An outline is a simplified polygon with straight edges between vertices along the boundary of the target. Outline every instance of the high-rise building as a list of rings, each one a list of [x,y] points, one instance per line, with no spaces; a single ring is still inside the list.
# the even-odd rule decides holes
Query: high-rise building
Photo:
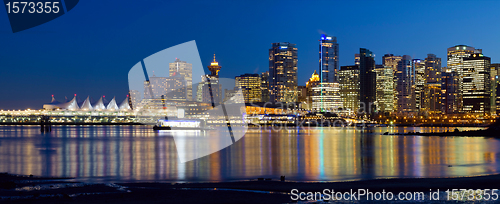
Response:
[[[441,84],[442,96],[441,94],[442,102],[442,113],[449,114],[453,114],[458,113],[458,75],[450,69],[446,67],[442,67],[442,77]]]
[[[396,76],[395,74],[396,79],[396,83],[397,109],[396,109],[398,113],[404,113],[413,112],[415,109],[415,72],[411,57],[407,55],[404,55],[401,61],[398,62]]]
[[[385,67],[386,66],[392,67],[393,71],[393,73],[394,79],[393,77],[394,85],[393,84],[394,91],[393,89],[394,97],[394,105],[393,103],[394,108],[393,111],[397,110],[397,105],[398,107],[397,100],[398,102],[397,96],[397,92],[396,87],[397,87],[396,83],[397,83],[396,79],[397,67],[398,63],[402,60],[402,57],[400,56],[396,56],[392,54],[385,54],[382,58],[382,63]]]
[[[313,87],[312,88],[312,110],[319,112],[337,112],[339,107],[342,107],[342,104],[340,96],[340,90],[339,83],[335,82],[331,83],[332,82],[323,82],[325,83],[320,83]]]
[[[491,90],[491,102],[492,108],[491,106],[492,113],[494,109],[497,115],[499,115],[500,108],[499,103],[500,96],[497,92],[500,80],[499,78],[500,78],[499,74],[500,72],[500,64],[498,63],[492,63],[490,66],[490,76],[492,81]]]
[[[267,72],[262,72],[260,76],[261,80],[261,95],[262,93],[261,100],[262,102],[266,102],[270,101],[269,90],[269,71],[265,71]]]
[[[187,100],[187,92],[188,88],[187,86],[187,82],[183,76],[179,73],[175,72],[171,74],[171,76],[166,78],[166,84],[165,88],[166,90],[166,94],[164,98],[167,100],[178,100],[183,101]]]
[[[375,109],[374,104],[376,100],[376,83],[375,62],[373,53],[369,50],[364,48],[360,48],[360,55],[359,76],[360,80],[359,81],[360,106],[361,113],[370,115],[374,113]]]
[[[491,79],[490,74],[491,66],[490,68],[491,59],[482,55],[484,54],[472,54],[472,56],[463,58],[463,63],[459,70],[461,73],[461,78],[462,104],[462,112],[483,115],[492,113],[491,106]]]
[[[257,74],[246,74],[235,77],[235,83],[236,87],[240,87],[242,92],[245,103],[260,102],[261,102],[262,95],[261,88],[261,80],[259,75]]]
[[[354,65],[350,66],[341,66],[341,67],[338,73],[338,77],[340,89],[340,96],[342,104],[342,111],[350,115],[356,114],[358,112],[359,108],[360,97],[359,93],[360,89],[360,76],[359,65]]]
[[[422,106],[425,111],[432,114],[441,113],[442,108],[441,101],[441,96],[442,92],[441,87],[441,81],[442,77],[441,70],[441,58],[435,57],[437,56],[433,54],[429,54],[425,60],[425,84],[423,105]]]
[[[176,72],[184,77],[186,84],[187,99],[188,101],[192,101],[193,100],[192,87],[192,64],[181,60],[177,58],[176,59],[173,63],[169,63],[169,76],[171,76]]]
[[[162,96],[166,95],[166,85],[167,87],[166,81],[166,77],[157,77],[154,75],[151,77],[149,77],[149,81],[145,81],[144,84],[144,98],[147,99],[158,99],[162,98]]]
[[[425,111],[425,102],[424,102],[426,98],[425,96],[426,78],[425,62],[423,60],[417,59],[413,59],[412,62],[413,70],[415,70],[415,99],[414,97],[415,103],[415,112]]]
[[[222,102],[222,87],[219,81],[219,77],[218,73],[221,68],[215,58],[215,53],[214,58],[208,68],[212,74],[202,76],[202,81],[198,84],[197,93],[197,102],[204,102],[209,103],[214,106]]]
[[[394,93],[394,77],[393,68],[389,66],[380,65],[376,65],[375,72],[376,70],[376,103],[377,111],[380,112],[390,113],[394,111],[394,98],[395,100]]]
[[[402,60],[402,57],[400,56],[395,56],[392,54],[386,54],[382,57],[382,61],[383,65],[392,67],[393,68],[393,72],[395,73],[397,72],[397,68],[398,62]]]
[[[476,49],[473,47],[468,46],[464,45],[457,45],[447,49],[447,65],[448,69],[451,69],[451,72],[455,72],[456,73],[458,78],[458,82],[457,99],[458,109],[460,113],[464,113],[462,104],[463,106],[462,100],[463,102],[463,77],[464,73],[463,64],[463,58],[470,57],[472,54],[481,52],[481,50],[480,49]]]
[[[296,102],[297,100],[297,50],[296,45],[291,43],[285,42],[279,43],[272,43],[272,47],[269,51],[269,84],[270,102]]]
[[[332,82],[336,81],[335,76],[338,70],[339,66],[339,45],[336,37],[332,36],[321,35],[319,47],[319,66],[321,82]]]

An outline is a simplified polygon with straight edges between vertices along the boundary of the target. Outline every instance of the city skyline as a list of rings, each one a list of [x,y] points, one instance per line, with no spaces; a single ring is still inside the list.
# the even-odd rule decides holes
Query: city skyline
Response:
[[[495,32],[485,32],[479,39],[475,31],[493,24],[499,14],[494,10],[500,3],[481,4],[473,2],[423,2],[365,2],[358,4],[351,2],[326,2],[285,4],[279,1],[266,4],[258,2],[217,2],[213,3],[197,2],[202,5],[191,12],[198,13],[191,18],[180,18],[182,11],[164,12],[165,8],[186,6],[186,2],[150,2],[151,4],[138,6],[132,1],[122,1],[123,6],[114,10],[105,9],[114,6],[109,2],[102,3],[102,7],[94,8],[92,3],[82,2],[65,17],[19,33],[4,33],[3,45],[10,48],[1,52],[3,73],[0,83],[3,87],[14,87],[0,91],[1,101],[0,108],[7,109],[39,108],[38,104],[50,101],[50,95],[56,95],[60,100],[66,96],[70,97],[74,94],[96,98],[103,95],[125,97],[127,90],[126,76],[131,65],[154,52],[194,39],[197,43],[205,72],[213,53],[218,53],[218,58],[227,71],[221,73],[221,77],[231,78],[244,73],[260,73],[268,70],[267,51],[273,42],[288,42],[296,44],[299,51],[298,72],[298,85],[305,84],[312,72],[318,69],[318,39],[321,34],[336,37],[339,44],[339,66],[351,65],[360,47],[370,49],[375,55],[375,64],[381,64],[381,57],[386,54],[408,55],[415,59],[423,59],[429,52],[444,59],[447,47],[460,44],[481,48],[496,63],[500,56],[495,50],[499,45],[495,39]],[[297,11],[282,27],[265,23],[267,19],[276,18],[278,14],[271,11],[275,7]],[[317,4],[334,5],[340,11],[328,14]],[[10,30],[6,17],[1,19],[0,26],[4,30]],[[260,16],[236,8],[249,7],[259,12]],[[251,42],[240,52],[231,52],[242,47],[236,42]],[[180,32],[174,32],[160,25],[173,24]],[[412,29],[417,26],[426,26],[426,30],[437,30],[431,33]],[[109,12],[117,18],[113,21],[109,20],[101,21],[101,16],[110,16]],[[220,15],[203,15],[212,9],[220,10]],[[420,12],[416,9],[404,10],[396,9],[403,8],[426,8],[426,12]],[[365,13],[370,19],[353,14],[358,12]],[[456,11],[473,15],[455,16]],[[141,18],[145,24],[137,24],[136,18]],[[45,52],[43,47],[52,47],[51,51]],[[474,15],[478,10],[482,11],[480,15]],[[190,32],[185,32],[189,23]],[[86,13],[90,8],[95,12]],[[233,16],[229,21],[225,16]],[[443,59],[442,66],[447,66]],[[83,22],[77,25],[74,21]]]

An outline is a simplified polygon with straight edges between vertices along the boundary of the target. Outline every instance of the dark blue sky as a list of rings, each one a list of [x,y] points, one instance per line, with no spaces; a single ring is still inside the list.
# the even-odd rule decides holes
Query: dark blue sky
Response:
[[[446,49],[457,44],[464,44],[483,49],[483,53],[495,62],[500,62],[499,39],[500,1],[280,1],[217,1],[213,2],[197,1],[123,0],[118,1],[82,0],[73,10],[54,20],[34,28],[16,33],[12,33],[5,10],[0,9],[0,87],[0,109],[41,108],[43,103],[50,101],[50,95],[54,94],[59,101],[64,101],[64,96],[72,97],[74,93],[82,97],[89,95],[95,99],[102,95],[116,96],[118,101],[123,100],[128,91],[127,77],[129,69],[142,59],[163,49],[195,39],[205,70],[215,52],[222,69],[219,75],[230,78],[243,73],[262,72],[268,70],[268,50],[273,42],[289,42],[297,44],[299,59],[298,69],[300,86],[304,84],[318,65],[318,40],[321,33],[337,36],[340,47],[340,65],[353,65],[354,55],[362,47],[372,50],[376,55],[376,62],[380,63],[382,54],[389,53],[400,55],[408,54],[414,58],[425,58],[427,53],[433,53],[446,60]]]

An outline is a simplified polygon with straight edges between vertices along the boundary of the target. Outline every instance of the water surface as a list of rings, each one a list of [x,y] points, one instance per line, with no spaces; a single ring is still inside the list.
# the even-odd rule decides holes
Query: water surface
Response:
[[[245,180],[261,177],[278,179],[283,174],[288,180],[303,181],[332,181],[387,178],[434,177],[448,177],[481,175],[498,173],[500,169],[500,140],[480,137],[443,137],[397,136],[380,135],[385,132],[442,132],[450,129],[425,127],[407,128],[380,127],[366,131],[355,128],[293,128],[278,130],[270,128],[251,128],[244,137],[231,146],[211,155],[189,162],[181,163],[178,158],[177,148],[185,154],[190,154],[189,149],[195,148],[192,141],[202,136],[209,142],[211,137],[217,137],[217,131],[171,131],[155,132],[148,126],[55,126],[50,134],[41,134],[38,126],[0,126],[0,172],[28,175],[64,177],[75,177],[79,180],[89,182],[144,181],[184,181],[189,182],[210,181]],[[177,147],[173,137],[174,133],[183,136]]]

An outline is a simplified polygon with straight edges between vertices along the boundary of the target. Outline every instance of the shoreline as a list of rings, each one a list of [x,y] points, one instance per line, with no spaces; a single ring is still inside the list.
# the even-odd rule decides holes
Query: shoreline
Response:
[[[291,198],[291,189],[297,189],[301,192],[321,192],[325,189],[332,189],[336,192],[347,192],[351,190],[366,189],[372,192],[382,191],[395,193],[402,192],[425,192],[427,195],[430,190],[443,192],[449,189],[499,189],[500,174],[469,177],[437,178],[389,178],[365,180],[333,182],[331,181],[317,182],[266,180],[256,180],[220,182],[204,182],[180,183],[163,181],[151,182],[137,182],[99,183],[95,184],[66,181],[72,178],[48,178],[10,175],[3,173],[0,177],[0,183],[4,184],[5,182],[13,179],[18,188],[32,190],[17,191],[12,188],[0,188],[0,201],[8,203],[97,203],[130,203],[141,202],[184,203],[188,202],[205,203],[285,203],[294,202]]]

